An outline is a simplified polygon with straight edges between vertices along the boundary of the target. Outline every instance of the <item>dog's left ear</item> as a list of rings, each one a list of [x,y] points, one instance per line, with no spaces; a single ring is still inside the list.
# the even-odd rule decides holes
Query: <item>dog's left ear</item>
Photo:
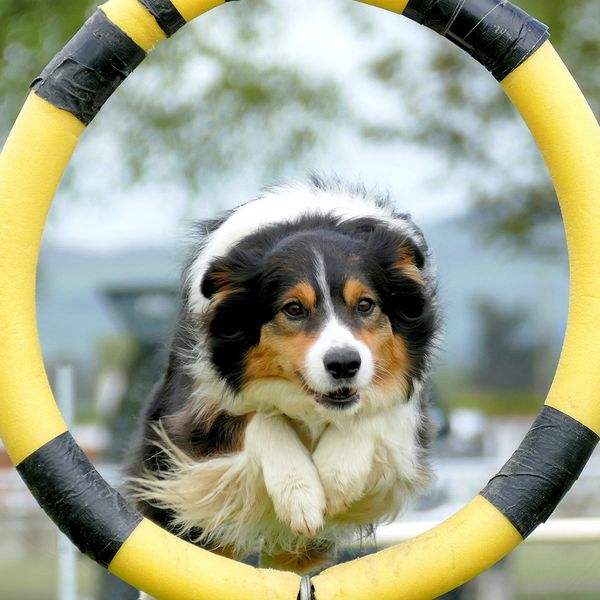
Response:
[[[425,266],[425,255],[415,242],[410,238],[405,238],[399,243],[398,254],[400,265],[409,266],[413,266],[420,270]]]
[[[413,239],[407,236],[390,238],[386,249],[386,258],[379,263],[385,266],[385,285],[387,289],[388,307],[388,314],[393,315],[404,322],[411,323],[424,317],[429,307],[428,295],[422,271],[426,261],[426,257],[423,251]]]

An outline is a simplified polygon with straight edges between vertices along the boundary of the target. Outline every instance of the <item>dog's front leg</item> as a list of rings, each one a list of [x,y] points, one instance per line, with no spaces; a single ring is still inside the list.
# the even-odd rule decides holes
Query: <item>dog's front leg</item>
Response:
[[[313,461],[317,468],[326,496],[328,516],[334,516],[342,512],[363,495],[372,468],[375,445],[374,437],[368,427],[361,424],[340,429],[330,424],[324,432],[313,454]]]
[[[323,526],[325,507],[325,495],[316,469],[308,452],[285,417],[280,415],[269,416],[258,413],[253,417],[246,430],[245,449],[260,466],[267,491],[272,501],[277,518],[296,532],[309,537],[314,536]]]

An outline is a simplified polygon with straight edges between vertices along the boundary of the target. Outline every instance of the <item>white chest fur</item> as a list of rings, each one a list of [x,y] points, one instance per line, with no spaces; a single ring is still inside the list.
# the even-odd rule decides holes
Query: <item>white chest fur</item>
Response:
[[[247,425],[243,450],[237,453],[196,462],[172,445],[165,436],[163,442],[172,462],[173,472],[163,480],[150,476],[140,482],[138,497],[174,511],[177,525],[182,531],[203,530],[201,541],[232,548],[241,555],[260,550],[272,553],[279,551],[295,552],[314,538],[336,545],[363,525],[394,517],[411,495],[427,486],[430,472],[424,468],[417,436],[420,415],[416,398],[374,416],[356,415],[344,422],[326,425],[314,448],[302,441],[290,419],[283,415],[257,413]]]

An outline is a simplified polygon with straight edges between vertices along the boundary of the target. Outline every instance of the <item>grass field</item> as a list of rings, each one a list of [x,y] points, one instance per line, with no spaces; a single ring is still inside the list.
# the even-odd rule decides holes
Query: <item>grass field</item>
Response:
[[[523,546],[513,553],[511,566],[516,580],[517,600],[600,600],[600,544],[570,544],[568,545],[535,545]]]
[[[523,546],[513,553],[503,564],[502,576],[507,580],[507,600],[600,600],[600,544]],[[0,600],[56,600],[56,564],[54,555],[48,553],[38,556],[32,556],[28,562],[6,562],[0,563]],[[85,557],[78,559],[78,579],[79,589],[78,600],[96,600],[102,570]],[[478,600],[485,600],[485,589],[480,589]]]
[[[0,600],[57,600],[56,589],[57,585],[56,564],[56,557],[50,554],[45,554],[38,556],[32,556],[28,562],[21,561],[15,562],[7,561],[0,563]],[[101,573],[101,568],[85,557],[81,557],[77,562],[78,596],[77,600],[95,600]]]

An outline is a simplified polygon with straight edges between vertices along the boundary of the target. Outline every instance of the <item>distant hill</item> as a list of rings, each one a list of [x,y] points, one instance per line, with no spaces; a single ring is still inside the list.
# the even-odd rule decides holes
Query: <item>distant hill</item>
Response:
[[[138,249],[125,252],[97,254],[81,253],[46,247],[41,254],[37,289],[38,307],[38,323],[44,356],[48,362],[68,361],[85,370],[92,369],[96,356],[96,344],[99,339],[124,332],[124,324],[105,296],[106,291],[123,288],[170,287],[177,289],[179,282],[180,263],[175,249],[161,248]]]
[[[531,314],[530,333],[537,336],[543,335],[559,348],[563,337],[567,314],[568,300],[568,265],[566,255],[558,257],[537,257],[525,252],[518,252],[508,245],[503,246],[499,241],[487,246],[462,223],[455,221],[429,223],[423,226],[437,265],[440,284],[439,293],[446,318],[446,326],[444,363],[470,362],[474,357],[478,332],[477,323],[473,318],[475,301],[479,298],[486,298],[500,305]]]

